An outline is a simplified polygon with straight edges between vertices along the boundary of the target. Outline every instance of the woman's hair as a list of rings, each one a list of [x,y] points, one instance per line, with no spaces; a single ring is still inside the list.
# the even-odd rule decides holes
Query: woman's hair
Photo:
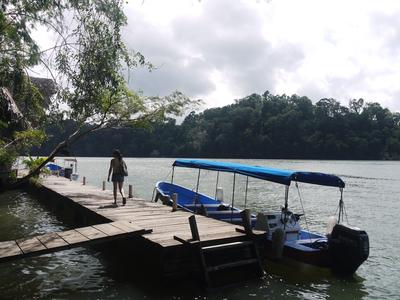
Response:
[[[120,161],[122,158],[122,156],[119,150],[117,149],[113,150],[113,153],[112,153],[114,157],[118,158]]]

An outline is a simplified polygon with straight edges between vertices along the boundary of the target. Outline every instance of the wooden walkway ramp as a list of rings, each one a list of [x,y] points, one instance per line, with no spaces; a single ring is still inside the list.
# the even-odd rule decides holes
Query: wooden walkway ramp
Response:
[[[107,242],[118,239],[136,235],[142,235],[147,233],[151,233],[151,229],[147,229],[139,227],[127,221],[120,221],[116,222],[102,224],[79,228],[61,232],[54,232],[28,238],[21,239],[13,241],[6,241],[0,242],[0,262],[2,262],[49,253],[82,246],[92,245],[96,243]]]

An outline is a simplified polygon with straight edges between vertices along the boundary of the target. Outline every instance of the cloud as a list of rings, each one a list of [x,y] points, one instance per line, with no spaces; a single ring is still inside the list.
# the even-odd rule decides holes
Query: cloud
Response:
[[[141,70],[133,74],[132,87],[141,90],[149,94],[164,94],[178,89],[190,96],[204,98],[210,106],[227,104],[238,98],[254,92],[262,93],[266,90],[273,90],[279,75],[280,70],[295,70],[304,55],[299,47],[289,43],[273,46],[265,37],[263,32],[264,22],[262,17],[256,10],[257,6],[253,7],[241,2],[223,1],[204,1],[201,5],[201,12],[196,14],[180,15],[172,19],[167,25],[163,24],[153,23],[137,14],[134,10],[129,10],[128,15],[129,26],[126,32],[129,37],[128,43],[140,51],[153,63],[160,67],[151,74]],[[225,87],[225,93],[218,93]]]
[[[262,93],[267,90],[273,93],[306,95],[314,101],[327,97],[335,98],[346,105],[350,99],[363,98],[367,101],[374,101],[393,110],[400,111],[400,42],[400,1],[346,0],[325,1],[315,0],[300,1],[288,0],[271,1],[251,0],[167,0],[130,0],[124,9],[129,21],[122,35],[129,48],[139,51],[157,68],[151,72],[140,68],[131,72],[129,84],[133,89],[142,91],[147,95],[166,95],[178,89],[193,98],[202,98],[209,106],[222,106],[253,93]],[[33,34],[44,50],[55,38],[42,26]],[[43,68],[34,68],[38,73],[47,74]]]

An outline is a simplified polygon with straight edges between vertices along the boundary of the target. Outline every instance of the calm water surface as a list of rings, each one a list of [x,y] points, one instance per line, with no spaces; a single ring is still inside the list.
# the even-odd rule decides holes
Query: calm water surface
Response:
[[[400,224],[400,162],[354,161],[255,160],[236,160],[247,164],[299,170],[318,171],[339,175],[346,183],[344,197],[349,223],[365,229],[370,237],[370,257],[359,269],[351,280],[338,279],[320,270],[304,271],[292,266],[279,267],[269,264],[265,278],[214,293],[205,293],[198,288],[179,286],[170,290],[160,286],[155,282],[138,282],[128,276],[127,271],[120,267],[115,267],[104,254],[93,249],[79,248],[0,265],[0,299],[192,299],[396,299],[400,299],[400,245],[398,231]],[[0,195],[0,240],[4,241],[47,232],[64,230],[68,228],[31,196],[22,191],[12,191]],[[304,208],[309,229],[324,233],[327,217],[335,213],[340,195],[338,189],[300,184],[298,190],[293,183],[290,190],[290,208],[300,214]],[[127,158],[129,173],[126,184],[133,184],[135,195],[150,201],[155,182],[159,180],[170,180],[172,159]],[[249,178],[248,200],[245,204],[245,177],[236,176],[235,206],[250,208],[254,211],[277,210],[283,204],[284,186]],[[78,158],[80,176],[86,176],[88,184],[99,186],[106,179],[109,163],[108,158]],[[192,169],[175,169],[175,182],[191,188],[196,187],[197,171]],[[215,190],[216,172],[202,171],[199,190],[213,196]],[[226,203],[232,200],[232,174],[220,174],[219,186],[223,187]]]

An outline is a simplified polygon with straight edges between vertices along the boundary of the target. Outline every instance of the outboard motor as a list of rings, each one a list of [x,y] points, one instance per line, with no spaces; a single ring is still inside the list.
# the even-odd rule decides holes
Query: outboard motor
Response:
[[[352,275],[357,269],[369,256],[369,239],[367,234],[365,231],[358,228],[342,224],[336,224],[333,228],[332,232],[328,239],[329,255],[330,253],[332,271],[341,275]]]

